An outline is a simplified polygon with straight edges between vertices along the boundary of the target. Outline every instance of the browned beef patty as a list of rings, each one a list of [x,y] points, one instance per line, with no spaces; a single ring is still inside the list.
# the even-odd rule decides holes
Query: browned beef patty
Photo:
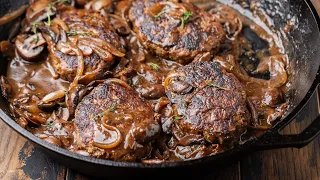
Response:
[[[203,10],[189,3],[181,3],[157,0],[140,0],[134,1],[129,13],[129,17],[135,27],[133,28],[139,39],[146,49],[162,57],[180,62],[180,63],[184,64],[194,59],[197,55],[205,52],[209,52],[213,54],[218,50],[225,37],[225,33],[222,27],[219,23],[215,22],[215,18],[210,14]]]
[[[98,86],[80,102],[76,110],[74,123],[77,133],[76,137],[78,149],[83,149],[90,153],[93,156],[101,156],[108,159],[126,161],[135,161],[148,156],[151,151],[151,141],[157,136],[161,129],[156,116],[150,103],[146,102],[139,98],[139,97],[133,89],[123,82],[116,82],[111,80],[107,80]]]
[[[201,134],[207,142],[211,143],[224,144],[238,140],[241,134],[246,128],[246,126],[251,117],[246,105],[246,94],[239,80],[232,74],[227,72],[216,63],[210,62],[201,62],[197,61],[180,68],[169,74],[166,80],[166,92],[170,101],[174,104],[175,115],[174,119],[177,126],[173,126],[174,128],[178,127],[183,133],[196,134]]]
[[[104,78],[107,70],[109,70],[114,61],[114,57],[110,49],[101,43],[102,42],[113,45],[112,46],[123,54],[125,51],[120,42],[120,38],[115,31],[113,27],[109,24],[109,20],[98,13],[87,10],[77,10],[69,10],[57,15],[68,27],[69,30],[66,34],[69,40],[78,46],[81,50],[83,54],[85,67],[84,72],[84,81],[89,82],[96,79],[100,79]],[[76,54],[69,54],[61,51],[58,46],[60,42],[58,42],[53,46],[48,46],[50,53],[50,59],[56,72],[60,75],[61,78],[70,81],[72,81],[76,75],[78,63]]]

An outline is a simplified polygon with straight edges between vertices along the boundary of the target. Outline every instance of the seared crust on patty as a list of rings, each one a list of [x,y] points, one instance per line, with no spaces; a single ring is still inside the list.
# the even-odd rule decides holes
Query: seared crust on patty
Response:
[[[194,134],[202,134],[207,142],[214,143],[224,144],[231,141],[232,142],[238,140],[241,134],[245,130],[249,120],[250,120],[250,114],[246,106],[246,94],[239,80],[232,74],[227,72],[216,63],[210,62],[201,62],[197,61],[178,69],[170,74],[166,81],[166,92],[170,100],[176,107],[176,112],[181,119],[176,123],[183,132]]]
[[[225,37],[225,33],[222,27],[211,14],[189,3],[179,3],[167,1],[155,0],[140,0],[134,1],[129,13],[129,17],[134,26],[133,28],[139,39],[146,49],[162,57],[176,61],[184,64],[191,61],[199,54],[210,52],[213,56],[218,50]]]
[[[131,87],[119,80],[114,81],[109,79],[98,86],[80,102],[76,110],[74,123],[77,134],[76,138],[78,147],[80,149],[86,149],[87,151],[91,151],[91,156],[103,156],[108,159],[118,160],[133,161],[138,160],[149,155],[151,150],[151,146],[150,142],[157,136],[161,129],[151,104],[142,100]],[[115,141],[120,138],[120,137],[115,137],[117,133],[121,134],[121,138],[120,142],[117,142],[114,147],[102,148],[99,144]]]
[[[104,78],[114,61],[114,57],[111,50],[101,43],[102,42],[109,44],[122,53],[126,52],[125,51],[120,42],[120,38],[110,24],[109,20],[98,13],[87,10],[75,10],[69,10],[57,15],[68,27],[69,31],[65,32],[69,40],[80,48],[83,54],[85,69],[84,67],[83,81],[87,83],[93,80]],[[72,82],[76,75],[78,63],[76,54],[62,52],[61,48],[59,48],[59,42],[58,42],[52,46],[48,46],[50,53],[49,58],[57,74],[59,74],[61,78]]]

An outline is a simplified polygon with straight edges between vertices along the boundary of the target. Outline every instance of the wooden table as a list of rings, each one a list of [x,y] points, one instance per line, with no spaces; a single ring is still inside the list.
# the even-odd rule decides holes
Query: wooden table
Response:
[[[302,149],[287,148],[254,153],[244,158],[240,161],[226,168],[217,170],[217,172],[207,175],[200,179],[211,179],[232,180],[245,179],[243,180],[265,179],[278,180],[276,179],[287,180],[320,180],[320,136],[311,143]],[[0,178],[5,180],[10,179],[18,180],[31,179],[56,179],[79,180],[90,179],[77,172],[67,168],[51,159],[40,149],[36,148],[25,139],[12,130],[0,120]],[[291,125],[282,131],[287,134],[301,132],[318,114],[317,101],[316,96],[313,96],[308,105],[302,111],[295,121]],[[320,0],[313,0],[314,3],[320,8]]]

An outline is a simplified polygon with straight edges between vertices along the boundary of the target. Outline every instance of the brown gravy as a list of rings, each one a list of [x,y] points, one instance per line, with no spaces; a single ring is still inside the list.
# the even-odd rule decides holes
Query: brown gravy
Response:
[[[230,7],[219,3],[212,3],[209,5],[199,5],[210,12],[217,14],[217,18],[223,23],[227,20],[238,18],[242,23],[242,29],[238,39],[234,39],[226,40],[217,56],[215,60],[219,61],[227,59],[230,63],[223,66],[238,77],[245,87],[248,98],[248,104],[253,107],[251,108],[254,120],[244,138],[259,135],[272,126],[272,122],[281,117],[286,108],[286,104],[284,96],[286,89],[285,85],[287,80],[286,72],[288,64],[288,58],[283,54],[283,49],[278,46],[279,43],[275,36],[249,19]],[[36,122],[25,127],[37,136],[41,138],[70,150],[73,150],[73,140],[74,132],[72,124],[65,115],[65,107],[52,113],[44,112],[36,108],[34,103],[37,99],[41,99],[48,94],[60,90],[68,90],[70,83],[57,77],[52,66],[45,56],[42,61],[34,63],[27,62],[17,56],[9,61],[8,71],[6,76],[14,91],[14,97],[10,99],[10,103],[20,102],[19,108],[25,111],[31,111],[38,116],[47,120],[48,122],[39,126]],[[144,50],[137,40],[136,36],[133,33],[125,38],[129,50],[124,58],[119,62],[124,62],[124,64],[119,63],[113,70],[116,77],[128,82],[140,95],[144,99],[152,102],[156,106],[160,99],[165,96],[163,84],[166,76],[170,71],[182,65],[175,62],[160,58]],[[180,154],[184,151],[189,151],[187,147],[171,152],[175,156],[169,159],[181,160]],[[50,124],[50,117],[55,116],[61,117],[59,123],[54,124]],[[133,73],[129,76],[121,74],[126,67],[128,74]],[[31,98],[24,101],[20,100],[27,97]],[[233,58],[230,57],[229,54],[233,54]],[[51,136],[58,137],[59,141],[55,138]],[[78,152],[81,153],[86,155],[86,152]],[[35,99],[30,97],[34,95]],[[135,70],[134,74],[131,70]]]

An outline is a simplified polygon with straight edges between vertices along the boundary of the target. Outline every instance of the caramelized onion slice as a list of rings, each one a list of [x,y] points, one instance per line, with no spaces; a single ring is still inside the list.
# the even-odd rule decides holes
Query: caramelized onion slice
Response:
[[[61,27],[65,32],[69,32],[69,27],[65,24],[66,23],[59,18],[57,17],[55,18],[54,18],[52,23],[54,24],[52,25],[57,25]]]
[[[132,87],[125,82],[119,79],[115,78],[110,78],[105,81],[107,82],[111,82],[119,84],[125,87],[130,89]]]
[[[103,126],[107,129],[111,131],[112,131],[116,132],[117,136],[117,137],[112,143],[104,144],[99,142],[95,142],[94,140],[93,144],[94,146],[104,149],[113,149],[120,145],[120,144],[122,141],[122,137],[121,133],[116,127],[105,124],[105,122],[103,122]]]
[[[99,11],[103,8],[108,6],[112,4],[112,0],[95,0],[97,1],[93,1],[93,3],[91,5],[92,10],[97,11]]]
[[[167,76],[164,82],[164,87],[167,87],[169,84],[172,78],[177,77],[175,76],[185,77],[186,76],[185,72],[179,71],[181,72],[171,71]]]
[[[48,103],[59,99],[65,97],[66,92],[64,91],[66,90],[59,90],[54,92],[53,92],[46,95],[41,101],[45,103]]]
[[[234,41],[237,36],[239,35],[243,28],[243,26],[242,22],[239,18],[235,18],[233,21],[235,22],[228,23],[230,22],[225,22],[224,26],[226,30],[227,34],[226,32],[226,38],[230,40]]]
[[[285,69],[284,65],[281,61],[275,60],[273,60],[270,64],[269,70],[270,72],[271,79],[269,81],[268,87],[274,88],[276,87],[280,87],[286,83],[287,79],[287,73]]]
[[[110,52],[106,50],[101,48],[101,47],[95,45],[90,43],[91,42],[85,41],[80,41],[78,44],[79,48],[84,46],[89,48],[93,51],[102,59],[108,62],[108,61],[112,61],[113,57],[112,58],[112,54],[108,53]],[[89,54],[89,51],[88,52]]]
[[[95,1],[90,1],[84,5],[84,9],[88,9],[87,10],[91,9],[91,7],[94,2]]]
[[[15,19],[20,16],[25,12],[28,7],[28,5],[22,5],[22,6],[15,10],[9,13],[8,13],[2,17],[0,19],[0,26],[9,22]]]
[[[57,46],[57,50],[58,50],[65,54],[69,54],[73,52],[72,49],[68,43],[61,41],[58,42],[56,48]]]
[[[88,56],[92,54],[93,52],[92,48],[91,48],[88,46],[86,46],[78,45],[78,47],[82,52],[84,56]]]
[[[70,41],[68,42],[72,48],[72,51],[76,53],[77,59],[78,60],[77,63],[77,72],[76,76],[73,81],[69,87],[69,89],[70,89],[78,84],[79,79],[80,79],[84,72],[85,65],[84,62],[84,58],[81,50],[75,45],[71,42]]]
[[[118,49],[108,42],[104,40],[97,38],[91,37],[87,37],[81,36],[79,39],[79,41],[84,41],[81,43],[89,44],[99,47],[108,51],[112,54],[119,57],[123,57],[126,55],[118,50]]]

